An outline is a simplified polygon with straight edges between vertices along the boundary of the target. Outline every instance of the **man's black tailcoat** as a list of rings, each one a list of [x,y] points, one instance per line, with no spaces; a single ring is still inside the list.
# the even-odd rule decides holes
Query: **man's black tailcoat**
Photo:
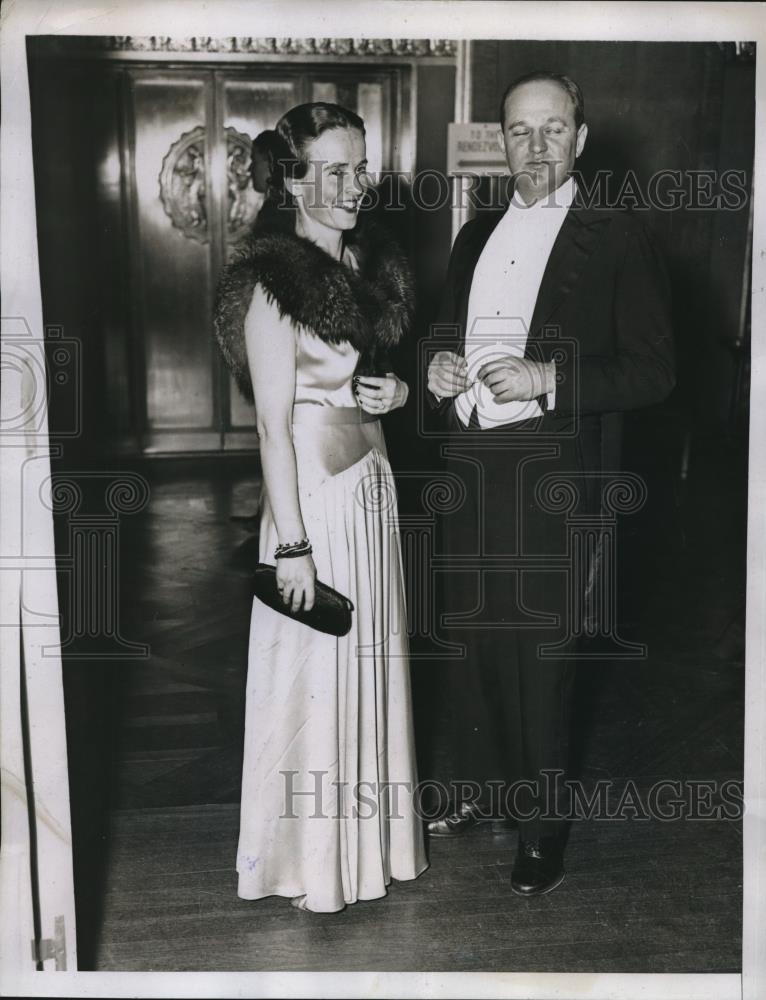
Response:
[[[555,406],[535,419],[482,430],[474,422],[464,430],[449,399],[435,407],[442,419],[448,472],[463,483],[464,502],[442,518],[441,551],[449,557],[449,571],[442,574],[444,600],[441,610],[453,619],[440,633],[466,648],[463,660],[447,668],[460,762],[455,779],[485,783],[491,779],[507,783],[539,780],[541,769],[566,770],[567,748],[575,640],[569,640],[572,602],[584,596],[570,593],[572,553],[568,551],[566,517],[597,515],[603,503],[604,474],[618,472],[622,411],[656,404],[667,396],[675,383],[668,278],[652,237],[632,212],[584,207],[578,195],[566,216],[551,252],[538,293],[525,356],[538,361],[555,360],[557,375]],[[463,352],[471,279],[479,257],[502,212],[477,217],[462,228],[453,247],[436,335],[440,348]],[[558,654],[539,656],[539,645],[560,643]],[[532,808],[531,800],[521,795],[515,802],[517,810]],[[563,478],[572,489],[555,487]]]

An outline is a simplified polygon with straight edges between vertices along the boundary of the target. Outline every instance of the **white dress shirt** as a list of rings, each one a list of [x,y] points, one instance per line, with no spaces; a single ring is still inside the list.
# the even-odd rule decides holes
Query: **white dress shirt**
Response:
[[[465,354],[471,387],[454,398],[456,410],[462,423],[468,427],[471,412],[476,405],[479,424],[483,428],[505,424],[540,416],[542,410],[537,400],[496,403],[490,389],[478,379],[478,371],[486,362],[509,356],[523,358],[525,351],[531,322],[541,282],[553,245],[575,196],[575,181],[571,177],[550,195],[528,206],[516,192],[507,209],[490,236],[477,262],[470,289],[466,329]],[[548,394],[548,409],[552,409],[555,401],[555,389]]]

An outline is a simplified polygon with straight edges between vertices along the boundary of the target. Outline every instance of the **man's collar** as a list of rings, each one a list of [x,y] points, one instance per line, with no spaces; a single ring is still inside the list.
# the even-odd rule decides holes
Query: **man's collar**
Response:
[[[585,226],[607,222],[615,215],[615,210],[611,208],[594,206],[587,201],[581,186],[576,183],[575,176],[570,176],[556,191],[559,195],[558,203],[563,207],[562,188],[571,183],[572,200],[566,211],[565,228],[570,225]],[[473,238],[481,241],[486,239],[503,218],[508,216],[510,205],[479,211],[474,218]]]
[[[533,203],[527,204],[519,192],[515,187],[508,209],[520,212],[534,212],[543,208],[558,209],[562,211],[567,211],[575,201],[578,189],[574,177],[570,175],[559,187],[545,195]]]

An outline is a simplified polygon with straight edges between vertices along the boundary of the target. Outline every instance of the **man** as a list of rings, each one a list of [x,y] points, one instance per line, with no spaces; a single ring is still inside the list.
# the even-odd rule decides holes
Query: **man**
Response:
[[[461,228],[451,254],[439,326],[455,331],[455,349],[436,352],[428,368],[429,399],[447,426],[447,469],[463,486],[464,502],[443,517],[444,545],[450,569],[444,576],[447,635],[466,651],[451,680],[462,780],[470,791],[447,817],[429,823],[431,835],[453,836],[501,809],[519,822],[519,845],[511,876],[512,891],[525,896],[551,891],[563,880],[564,825],[560,800],[548,790],[565,774],[575,646],[571,625],[573,603],[585,595],[568,591],[565,495],[580,515],[599,515],[602,476],[618,470],[621,411],[655,404],[668,395],[674,383],[669,297],[665,270],[649,235],[630,212],[586,207],[572,173],[588,134],[581,91],[571,78],[538,71],[512,82],[502,99],[500,139],[514,183],[514,194],[506,211],[484,213]]]

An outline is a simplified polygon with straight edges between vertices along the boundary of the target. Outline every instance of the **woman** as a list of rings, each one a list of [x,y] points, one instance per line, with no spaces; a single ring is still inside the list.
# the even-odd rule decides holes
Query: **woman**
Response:
[[[411,320],[412,302],[410,276],[403,256],[383,234],[358,218],[366,171],[364,123],[356,114],[330,103],[313,103],[292,108],[276,125],[280,154],[273,159],[270,224],[259,222],[238,260],[226,269],[219,290],[215,324],[220,346],[244,393],[254,399],[264,483],[259,544],[261,561],[275,563],[283,602],[294,610],[313,606],[316,579],[349,596],[355,608],[351,633],[339,639],[320,633],[254,600],[251,619],[240,834],[237,860],[239,897],[253,900],[274,894],[288,896],[298,908],[330,913],[358,900],[382,897],[391,879],[415,879],[426,867],[422,827],[415,811],[415,769],[402,575],[395,493],[379,417],[407,401],[407,386],[392,373],[355,379],[354,374],[376,370]]]

